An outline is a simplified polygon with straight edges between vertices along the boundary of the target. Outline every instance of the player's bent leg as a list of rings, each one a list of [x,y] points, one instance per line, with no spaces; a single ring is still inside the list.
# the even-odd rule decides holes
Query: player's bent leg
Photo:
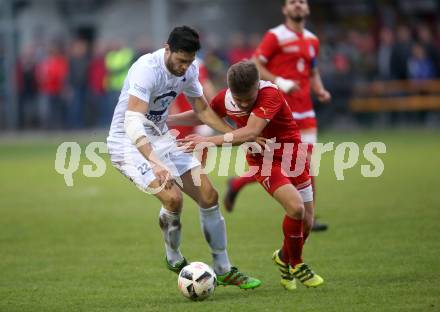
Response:
[[[208,208],[218,204],[218,193],[213,186],[206,174],[202,173],[200,167],[197,167],[185,173],[181,177],[183,185],[182,191],[194,200],[200,207],[204,208]],[[196,176],[199,181],[197,186],[195,182],[196,182],[193,177]]]
[[[298,190],[302,199],[304,203],[305,210],[304,219],[304,242],[306,241],[308,237],[313,226],[314,218],[314,211],[313,190],[311,185],[308,186]]]
[[[186,259],[183,256],[180,250],[181,234],[181,226],[180,217],[183,201],[182,194],[179,188],[171,182],[167,182],[172,184],[165,188],[164,188],[154,196],[161,201],[162,205],[159,215],[159,224],[162,231],[165,244],[166,257],[165,259],[166,265],[169,270],[178,274],[188,263]],[[155,180],[149,185],[149,189],[156,189],[160,186],[157,180]]]
[[[303,233],[304,241],[305,243],[309,236],[313,226],[314,220],[314,205],[313,201],[309,201],[311,202],[305,202],[304,205],[305,209],[304,222],[304,229]]]
[[[282,253],[289,252],[289,264],[290,266],[289,273],[295,280],[299,280],[305,287],[317,287],[323,284],[324,282],[323,278],[312,271],[308,265],[302,261],[302,250],[304,242],[304,224],[303,220],[292,219],[286,216],[283,223],[283,231],[285,236]],[[275,191],[273,195],[283,206],[286,205],[286,199],[290,197],[294,199],[293,202],[298,202],[298,195],[302,201],[306,199],[307,203],[303,205],[303,218],[312,217],[306,215],[306,209],[304,206],[307,206],[308,213],[313,212],[313,195],[311,191],[307,192],[306,188],[302,191],[298,191],[291,185],[293,189],[288,186],[290,185],[284,185]],[[283,286],[288,289],[284,284]]]
[[[293,219],[303,220],[304,216],[304,204],[299,192],[297,190],[293,185],[289,183],[290,184],[285,184],[276,189],[273,193],[272,196],[281,204],[285,211],[287,216]]]
[[[253,176],[251,177],[234,177],[229,179],[227,183],[227,189],[225,194],[223,200],[224,207],[226,211],[231,212],[234,210],[235,203],[237,196],[242,188],[247,185],[256,182],[255,178]]]
[[[250,289],[258,287],[262,282],[257,279],[247,276],[231,265],[227,251],[227,241],[225,221],[219,209],[218,200],[218,194],[207,177],[207,175],[196,171],[200,168],[196,168],[191,172],[187,172],[181,176],[183,184],[182,191],[199,204],[199,208],[201,227],[207,242],[210,247],[213,259],[213,266],[217,276],[217,281],[219,285],[235,285],[242,289]],[[196,185],[193,176],[196,172],[198,174],[200,185]]]
[[[318,129],[317,131],[316,123],[314,126],[306,128],[300,130],[301,137],[301,141],[305,143],[308,143],[310,146],[308,153],[308,157],[309,163],[311,157],[313,146],[317,141]],[[312,231],[324,231],[328,229],[328,225],[323,223],[316,222],[314,218],[313,224],[311,228]],[[316,178],[313,176],[311,176],[311,180],[313,189],[313,199],[315,203],[316,201]]]

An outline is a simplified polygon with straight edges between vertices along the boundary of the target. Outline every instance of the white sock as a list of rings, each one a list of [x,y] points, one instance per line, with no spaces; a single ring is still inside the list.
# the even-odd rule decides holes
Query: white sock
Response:
[[[175,213],[167,210],[162,206],[159,215],[159,225],[162,230],[165,243],[166,256],[169,263],[173,265],[184,259],[179,249],[180,245],[181,230],[180,215],[179,213]]]
[[[210,246],[214,264],[214,270],[216,274],[222,275],[231,270],[231,266],[226,249],[227,245],[226,228],[224,219],[220,212],[218,204],[217,205],[206,209],[200,208],[200,218],[202,230],[204,234],[206,240]]]

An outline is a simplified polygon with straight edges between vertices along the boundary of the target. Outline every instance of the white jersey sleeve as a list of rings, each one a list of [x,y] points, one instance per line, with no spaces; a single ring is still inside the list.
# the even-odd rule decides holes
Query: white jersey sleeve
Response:
[[[191,97],[195,97],[195,98],[203,96],[203,89],[201,84],[198,79],[199,75],[199,70],[198,66],[194,66],[193,70],[189,73],[187,80],[187,82],[183,90],[183,92],[186,96]]]
[[[154,88],[155,78],[153,69],[151,67],[141,63],[135,63],[132,67],[129,74],[128,81],[129,85],[128,94],[132,95],[148,103],[150,100],[151,93],[153,88]]]

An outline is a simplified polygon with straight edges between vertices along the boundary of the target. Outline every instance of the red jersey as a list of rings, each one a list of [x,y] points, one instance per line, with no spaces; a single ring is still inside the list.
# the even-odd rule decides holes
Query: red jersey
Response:
[[[307,30],[302,33],[298,33],[290,29],[284,24],[283,24],[269,30],[265,35],[255,53],[256,57],[265,64],[268,70],[275,75],[283,78],[297,81],[301,89],[284,95],[291,108],[295,118],[300,124],[300,128],[305,128],[301,126],[301,120],[309,118],[315,118],[315,114],[313,110],[313,105],[310,93],[310,77],[316,65],[319,51],[319,40],[314,34]]]
[[[231,93],[229,89],[225,89],[219,92],[215,98],[211,101],[211,107],[221,118],[228,117],[235,122],[238,128],[246,126],[250,113],[256,116],[267,120],[268,123],[260,136],[270,139],[276,138],[276,143],[300,143],[300,135],[296,123],[292,117],[292,113],[287,103],[282,94],[275,85],[267,81],[260,81],[258,96],[251,112],[247,112],[240,109],[234,102]],[[274,157],[282,157],[283,151],[283,144],[282,147],[274,150]]]

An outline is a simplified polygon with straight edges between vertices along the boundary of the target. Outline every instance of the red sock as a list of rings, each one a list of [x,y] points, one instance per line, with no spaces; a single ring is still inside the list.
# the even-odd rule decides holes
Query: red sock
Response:
[[[289,256],[288,245],[286,241],[286,238],[284,238],[283,242],[283,246],[282,246],[280,258],[284,263],[288,264],[289,262]]]
[[[241,188],[248,184],[256,182],[255,178],[252,176],[250,177],[237,177],[232,179],[231,184],[232,189],[236,192],[240,191]]]
[[[284,254],[286,250],[288,255],[289,263],[293,266],[303,262],[302,257],[302,251],[304,242],[303,235],[303,220],[297,220],[293,219],[286,215],[283,222],[283,228],[284,238],[283,249],[282,253]],[[283,258],[288,258],[284,255],[283,255]]]

